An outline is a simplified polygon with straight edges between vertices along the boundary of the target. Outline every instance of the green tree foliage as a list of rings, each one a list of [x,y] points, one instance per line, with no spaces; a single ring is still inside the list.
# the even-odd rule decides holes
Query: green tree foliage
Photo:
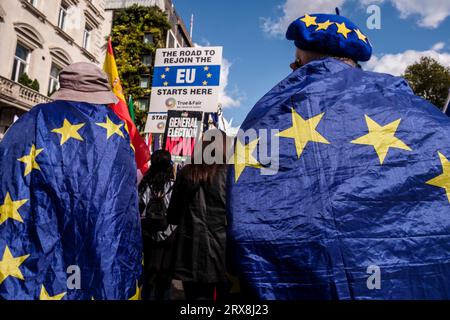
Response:
[[[27,73],[24,73],[19,77],[18,82],[19,83],[38,92],[39,92],[40,87],[39,83],[37,79],[32,80],[28,75]]]
[[[133,96],[134,101],[149,96],[151,92],[151,88],[140,88],[140,81],[141,75],[148,75],[153,73],[153,67],[149,67],[143,64],[142,59],[144,55],[151,54],[153,58],[157,48],[164,47],[167,32],[170,28],[167,15],[157,7],[146,7],[135,5],[116,12],[114,19],[111,36],[117,65],[119,74],[127,101],[129,100],[129,95]],[[139,130],[144,129],[147,113],[136,108],[136,124]],[[149,33],[153,36],[153,42],[144,43],[144,36]]]
[[[450,89],[450,68],[444,66],[434,59],[427,57],[423,57],[420,61],[410,66],[406,69],[404,77],[406,78],[414,92],[425,99],[442,109],[443,108]]]
[[[31,88],[36,91],[39,92],[40,88],[40,85],[37,79],[34,79],[31,84],[30,87]]]

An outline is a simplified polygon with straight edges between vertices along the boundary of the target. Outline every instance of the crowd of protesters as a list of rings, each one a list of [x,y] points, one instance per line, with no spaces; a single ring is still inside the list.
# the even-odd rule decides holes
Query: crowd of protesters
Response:
[[[0,144],[0,299],[83,300],[138,300],[140,296],[141,263],[143,267],[142,298],[146,300],[173,300],[175,279],[182,284],[182,300],[224,300],[248,298],[292,300],[315,299],[438,300],[450,298],[450,262],[448,203],[450,199],[449,161],[444,154],[449,125],[448,118],[427,102],[415,96],[403,79],[364,71],[357,62],[370,60],[372,48],[366,36],[349,20],[339,15],[319,15],[298,18],[288,27],[287,38],[296,44],[296,61],[290,65],[294,72],[265,95],[250,112],[240,128],[286,130],[276,135],[283,139],[279,159],[284,165],[279,174],[266,177],[254,172],[228,185],[227,175],[230,150],[235,151],[224,132],[216,129],[205,132],[195,147],[192,161],[180,168],[175,166],[168,151],[158,150],[152,154],[150,167],[137,188],[136,158],[124,133],[126,126],[110,107],[118,103],[107,76],[95,65],[80,62],[67,67],[59,74],[60,88],[52,97],[56,101],[36,106],[10,128]],[[78,287],[67,287],[66,265],[84,270]],[[374,266],[383,272],[383,286],[370,283],[372,276],[365,273]],[[246,158],[251,158],[259,139],[243,147]],[[246,159],[238,165],[262,168],[254,159]],[[395,135],[401,122],[398,132],[412,141],[408,145]],[[237,280],[234,263],[238,261],[242,284]],[[369,133],[349,143],[353,139],[368,129]],[[326,145],[327,149],[313,148],[314,144]],[[383,126],[373,119],[386,122],[394,121]],[[390,148],[401,150],[398,154],[391,153]],[[383,166],[387,156],[392,163]],[[240,160],[237,146],[235,159]],[[233,248],[226,243],[233,239]]]
[[[187,300],[211,300],[226,299],[231,288],[226,271],[226,177],[227,173],[226,148],[219,148],[222,152],[218,161],[208,165],[204,160],[197,164],[187,164],[175,175],[175,166],[168,151],[162,150],[155,151],[152,156],[150,169],[143,179],[139,186],[141,220],[142,224],[144,249],[144,272],[143,299],[167,300],[171,299],[172,279],[182,281],[184,294]],[[203,139],[196,147],[195,152],[203,154],[214,139]],[[219,130],[214,130],[222,139],[222,145],[226,145],[227,138],[225,133]]]

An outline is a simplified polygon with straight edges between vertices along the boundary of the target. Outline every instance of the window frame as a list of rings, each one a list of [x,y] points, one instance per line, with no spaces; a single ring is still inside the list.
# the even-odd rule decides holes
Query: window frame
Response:
[[[147,53],[142,56],[142,61],[141,61],[143,65],[149,68],[151,68],[153,64],[154,61],[153,54],[149,53]],[[148,64],[144,62],[145,58],[145,57],[149,57],[149,61],[150,60]]]
[[[89,51],[91,46],[92,37],[94,29],[90,24],[86,22],[85,25],[85,27],[83,31],[83,38],[82,47],[87,50]]]
[[[28,74],[32,50],[21,42],[17,41],[13,61],[13,66],[11,74],[11,80],[18,83],[20,76],[25,73],[27,73]],[[21,58],[17,56],[17,47],[20,46],[26,50],[27,52],[27,56],[25,61]],[[26,65],[25,66],[22,74],[20,74],[20,65],[22,64]]]
[[[57,25],[61,30],[65,31],[69,6],[65,1],[61,1],[58,14],[58,21]]]
[[[147,111],[149,110],[150,102],[148,97],[144,97],[144,98],[137,99],[135,102],[137,107],[139,111]]]
[[[149,89],[150,87],[150,75],[148,74],[144,74],[140,75],[140,82],[139,84],[140,88],[145,89]],[[142,86],[142,82],[144,78],[147,79],[147,86]]]
[[[144,44],[154,44],[154,36],[151,32],[147,32],[144,34],[144,38],[143,40]],[[147,41],[147,36],[150,36],[151,37],[151,41]]]
[[[63,67],[54,61],[52,61],[50,70],[49,79],[49,83],[47,95],[49,96],[59,89],[60,84],[59,83],[59,73],[62,71]],[[56,78],[52,76],[53,67],[57,67],[55,68],[59,69],[58,76],[56,76]],[[57,84],[54,86],[55,82]]]
[[[166,48],[179,48],[180,46],[176,37],[173,31],[169,29],[167,33],[166,42]],[[173,46],[169,46],[169,39],[173,39]]]

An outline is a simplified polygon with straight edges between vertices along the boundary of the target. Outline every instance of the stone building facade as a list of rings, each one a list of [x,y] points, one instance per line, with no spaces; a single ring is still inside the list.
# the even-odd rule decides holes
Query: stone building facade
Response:
[[[170,48],[181,47],[191,47],[194,45],[185,24],[176,11],[174,6],[172,0],[106,0],[106,7],[108,18],[112,21],[114,11],[120,9],[126,8],[135,4],[142,6],[157,6],[164,12],[167,14],[171,28],[167,35],[166,47]]]
[[[106,48],[106,37],[111,29],[111,22],[105,15],[105,0],[8,0],[0,2],[0,62],[0,127],[0,138],[17,117],[26,112],[36,104],[49,101],[48,96],[58,88],[58,73],[64,67],[72,63],[81,61],[92,62],[100,66],[103,62]],[[32,80],[39,84],[39,90],[34,90],[20,83],[24,83],[24,73]]]
[[[138,5],[148,7],[156,6],[166,13],[169,23],[171,27],[167,33],[165,47],[168,48],[193,47],[194,44],[184,22],[183,21],[176,11],[174,6],[172,0],[106,0],[106,16],[108,21],[114,21],[114,14],[121,9],[127,8],[133,5]],[[143,97],[135,97],[135,106],[142,111],[148,111],[150,103],[150,96],[145,96]],[[151,84],[152,74],[145,74],[141,76],[141,87],[148,88]],[[152,66],[153,64],[154,60],[152,56],[150,59]]]

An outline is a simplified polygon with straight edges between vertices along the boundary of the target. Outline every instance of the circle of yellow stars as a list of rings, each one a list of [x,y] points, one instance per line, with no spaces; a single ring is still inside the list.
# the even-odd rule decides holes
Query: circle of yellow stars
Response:
[[[19,280],[26,281],[21,269],[22,264],[31,256],[28,254],[21,255],[17,254],[13,254],[9,246],[6,246],[0,259],[0,286],[8,278],[14,278]],[[0,207],[0,226],[9,219],[22,223],[24,222],[19,212],[19,210],[24,204],[28,202],[28,199],[24,199],[13,201],[9,192],[8,191]],[[66,296],[66,292],[51,295],[42,284],[39,296],[39,300],[61,300]],[[141,289],[136,280],[136,290],[134,295],[128,300],[141,300]]]
[[[385,125],[380,124],[366,114],[365,117],[368,133],[350,142],[351,143],[357,145],[372,147],[376,153],[380,166],[384,165],[391,149],[403,150],[405,152],[413,152],[412,148],[399,138],[396,135],[402,120],[398,119]],[[300,159],[307,145],[311,143],[331,144],[326,138],[318,132],[317,128],[322,120],[324,113],[318,115],[306,120],[301,117],[293,108],[292,111],[292,126],[278,134],[279,137],[293,139],[298,159]],[[235,151],[233,157],[236,184],[246,168],[249,167],[261,170],[262,166],[254,155],[258,147],[259,139],[252,141],[247,144],[243,144],[238,138],[235,144]],[[450,205],[450,162],[446,156],[439,151],[438,154],[442,168],[442,174],[426,182],[426,184],[444,189],[447,199]]]
[[[308,27],[314,26],[318,27],[313,31],[317,32],[322,30],[327,31],[330,26],[335,25],[337,28],[336,33],[342,35],[346,39],[348,39],[348,35],[353,32],[357,35],[358,39],[362,41],[367,44],[369,39],[358,29],[349,29],[345,23],[346,22],[339,23],[328,20],[324,22],[319,23],[316,21],[317,17],[306,14],[303,18],[299,19]]]
[[[368,133],[353,140],[350,143],[357,145],[372,147],[376,154],[381,167],[385,162],[391,149],[403,150],[405,152],[413,152],[412,148],[399,138],[396,135],[402,120],[398,119],[385,125],[380,124],[366,114],[365,119],[368,130]],[[299,115],[293,108],[292,111],[292,126],[278,134],[277,136],[294,140],[297,157],[300,159],[307,145],[311,143],[331,144],[326,138],[318,132],[317,128],[322,120],[324,113],[317,115],[306,120]],[[261,170],[262,166],[258,161],[254,155],[259,143],[259,139],[254,140],[245,145],[237,138],[235,145],[235,151],[232,159],[234,160],[235,182],[237,183],[245,168],[249,167]],[[429,185],[444,189],[448,201],[450,204],[450,162],[446,156],[442,153],[438,152],[439,157],[443,173],[425,183]]]
[[[209,70],[210,69],[208,66],[204,66],[203,69],[203,71],[207,72],[206,77],[207,79],[211,79],[213,75]],[[165,73],[164,73],[160,75],[161,79],[165,80],[167,77],[166,73],[170,72],[170,68],[168,67],[165,68]],[[166,87],[169,86],[169,82],[168,81],[164,81],[162,85]],[[205,79],[202,83],[203,86],[207,86],[208,85],[208,81],[206,80]]]
[[[13,253],[10,248],[6,246],[0,258],[0,286],[8,278],[14,278],[19,280],[26,281],[21,269],[22,264],[31,256],[28,254],[21,255]],[[30,199],[20,199],[14,200],[8,191],[0,205],[0,226],[8,222],[25,223],[21,214],[22,208]],[[79,131],[85,126],[85,123],[71,123],[68,119],[64,119],[61,127],[51,130],[52,133],[58,134],[59,138],[59,142],[61,146],[71,139],[79,141],[84,141]],[[38,156],[45,150],[42,148],[37,148],[35,144],[32,144],[28,152],[23,156],[16,160],[24,164],[24,177],[28,176],[33,170],[41,170],[37,160]],[[105,122],[95,123],[106,130],[106,140],[110,139],[112,136],[117,135],[122,138],[126,138],[122,131],[123,123],[116,124],[107,116]],[[42,284],[39,295],[39,300],[61,300],[66,296],[66,292],[50,294]],[[141,300],[141,289],[136,281],[136,289],[135,293],[129,300]],[[126,125],[124,129],[128,132]]]

